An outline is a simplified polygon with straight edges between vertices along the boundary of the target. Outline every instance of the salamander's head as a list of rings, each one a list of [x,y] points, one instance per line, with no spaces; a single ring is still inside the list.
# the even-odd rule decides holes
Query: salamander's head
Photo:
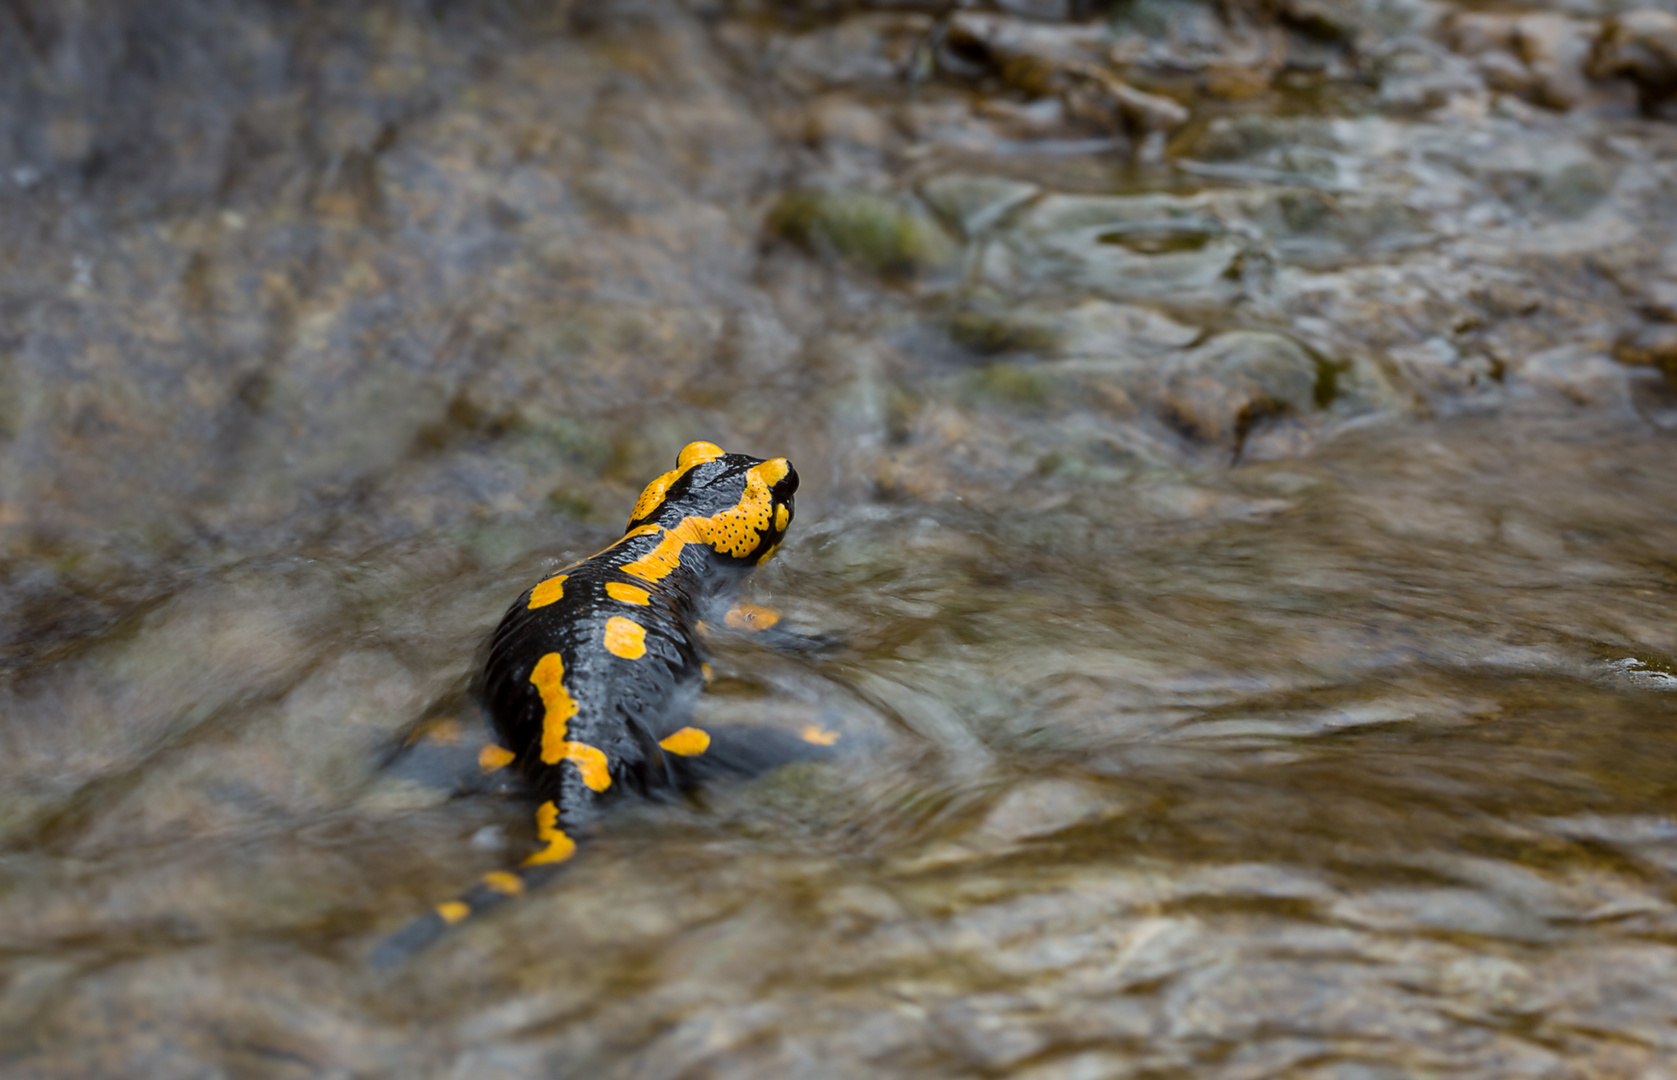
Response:
[[[763,459],[726,452],[710,442],[693,442],[678,455],[677,467],[653,480],[642,493],[631,514],[627,530],[653,524],[672,530],[691,518],[690,525],[719,554],[750,563],[766,562],[778,547],[792,519],[798,476],[787,458]]]

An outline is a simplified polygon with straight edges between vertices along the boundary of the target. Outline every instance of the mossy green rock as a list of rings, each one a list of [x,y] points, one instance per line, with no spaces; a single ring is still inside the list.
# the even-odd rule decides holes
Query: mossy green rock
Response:
[[[912,277],[954,265],[960,249],[930,215],[904,202],[877,194],[849,191],[802,191],[785,195],[770,213],[769,231],[821,255],[843,259],[873,274],[888,277]]]

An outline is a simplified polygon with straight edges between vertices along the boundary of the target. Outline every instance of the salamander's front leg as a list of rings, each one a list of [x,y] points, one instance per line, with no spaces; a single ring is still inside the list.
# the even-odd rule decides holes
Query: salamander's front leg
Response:
[[[780,613],[773,608],[757,605],[743,600],[735,603],[725,614],[724,623],[730,628],[747,632],[756,632],[770,629],[780,621]]]
[[[728,607],[721,621],[728,629],[750,637],[754,641],[769,648],[784,652],[805,653],[821,652],[841,646],[843,642],[835,635],[806,635],[783,626],[780,613],[775,609],[741,600]]]
[[[809,724],[797,733],[773,726],[760,724],[714,724],[703,732],[691,727],[681,730],[704,736],[702,748],[682,752],[672,750],[673,737],[662,744],[673,752],[667,763],[679,788],[690,788],[711,780],[727,777],[742,778],[758,776],[777,768],[797,762],[827,760],[840,756],[845,749],[839,745],[842,733],[819,724]]]

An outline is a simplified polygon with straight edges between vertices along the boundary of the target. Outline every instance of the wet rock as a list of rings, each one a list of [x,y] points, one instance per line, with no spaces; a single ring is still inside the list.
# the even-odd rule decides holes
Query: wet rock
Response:
[[[1595,26],[1559,15],[1540,14],[1521,17],[1515,25],[1514,44],[1519,57],[1534,75],[1534,98],[1538,103],[1560,110],[1573,109],[1585,103],[1590,93],[1584,74],[1584,66],[1590,54]]]
[[[1152,309],[1097,300],[1089,300],[1070,308],[1006,305],[968,309],[951,317],[950,333],[957,342],[982,354],[1030,352],[1046,357],[1069,360],[1110,361],[1134,364],[1177,351],[1196,340],[1201,332]]]
[[[1011,212],[1041,193],[1036,185],[1003,177],[953,174],[935,178],[921,185],[922,197],[958,235],[970,241],[990,231]]]
[[[1379,81],[1379,100],[1383,106],[1401,112],[1420,112],[1439,108],[1460,97],[1470,97],[1484,92],[1484,82],[1472,65],[1460,57],[1423,38],[1413,37],[1393,42],[1380,51],[1373,65]]]
[[[1200,329],[1175,320],[1154,309],[1094,300],[1090,300],[1063,312],[1058,321],[1066,331],[1061,355],[1069,357],[1145,360],[1188,346],[1201,336]]]
[[[1072,285],[1115,299],[1153,299],[1191,308],[1193,304],[1226,303],[1244,291],[1244,280],[1256,267],[1249,255],[1250,243],[1218,220],[1199,202],[1167,196],[1110,197],[1050,195],[1025,208],[992,249],[984,269],[1000,288],[1041,288],[1051,283]]]
[[[1628,411],[1632,393],[1628,371],[1610,358],[1583,345],[1571,344],[1535,352],[1518,360],[1512,367],[1513,382],[1540,388],[1579,406]]]
[[[1121,807],[1114,804],[1111,793],[1089,784],[1063,780],[1041,780],[1022,785],[1011,790],[993,806],[974,835],[974,839],[981,843],[1010,842],[1052,834],[1096,818],[1109,816]]]
[[[1489,87],[1562,112],[1584,106],[1612,106],[1617,100],[1611,88],[1592,84],[1589,79],[1604,79],[1620,74],[1602,48],[1596,22],[1547,13],[1521,15],[1454,11],[1441,26],[1441,37],[1458,53],[1471,58]]]
[[[1175,129],[1187,121],[1189,110],[1168,97],[1135,89],[1094,59],[1105,36],[1087,27],[1057,28],[1027,26],[1003,17],[961,13],[949,20],[946,43],[962,57],[994,69],[1007,84],[1035,97],[1055,97],[1063,101],[1067,115],[1099,129],[1134,131],[1141,134]]]
[[[875,151],[884,150],[892,141],[893,133],[887,120],[879,112],[849,97],[835,94],[825,96],[812,103],[806,111],[802,137],[812,145],[839,144]]]
[[[1276,11],[1286,23],[1310,35],[1329,39],[1353,42],[1373,36],[1388,36],[1412,30],[1427,18],[1426,6],[1416,0],[1401,0],[1395,3],[1380,3],[1373,0],[1280,0]]]
[[[1387,356],[1408,384],[1433,401],[1444,403],[1484,395],[1495,395],[1500,391],[1496,365],[1479,356],[1464,352],[1452,341],[1441,336],[1433,336],[1421,341],[1391,348]]]
[[[955,13],[946,26],[946,42],[964,60],[999,68],[1014,60],[1033,58],[1051,64],[1076,64],[1094,59],[1110,43],[1110,33],[1098,24],[1058,24],[999,15],[963,11]]]
[[[1296,61],[1301,69],[1318,66],[1309,48],[1297,49],[1302,41],[1285,33],[1270,10],[1189,1],[1180,3],[1143,2],[1125,5],[1115,12],[1112,24],[1115,39],[1106,52],[1123,77],[1139,86],[1180,96],[1185,93],[1229,100],[1253,99],[1270,91],[1281,71]]]
[[[1487,187],[1516,212],[1535,218],[1579,219],[1600,205],[1611,191],[1617,177],[1614,169],[1589,147],[1571,140],[1556,140],[1542,147],[1522,143],[1503,146],[1499,154],[1463,164],[1484,181]]]
[[[1655,112],[1677,95],[1677,14],[1655,9],[1642,9],[1612,16],[1605,20],[1588,58],[1587,71],[1592,78],[1628,78],[1636,83],[1644,111]]]
[[[801,95],[832,88],[895,87],[912,71],[917,56],[934,24],[928,15],[912,12],[878,12],[858,11],[845,18],[812,20],[815,26],[802,25],[790,33],[774,33],[772,27],[752,20],[728,20],[719,27],[722,41],[743,69],[781,84]]]
[[[931,216],[899,199],[858,191],[807,191],[784,195],[769,214],[768,225],[771,234],[790,240],[821,256],[841,259],[866,271],[885,277],[911,277],[949,267],[958,257],[959,249]]]
[[[981,310],[968,310],[955,313],[949,320],[949,335],[956,343],[981,355],[1023,352],[1050,355],[1058,352],[1063,336],[1058,319],[1051,316],[1034,318],[1029,315]]]
[[[1291,339],[1269,332],[1239,331],[1218,335],[1174,362],[1162,380],[1157,405],[1164,416],[1198,441],[1238,450],[1250,431],[1266,420],[1309,414],[1316,407],[1320,370],[1315,357]]]
[[[1245,218],[1261,230],[1279,261],[1300,266],[1334,266],[1350,258],[1377,256],[1422,247],[1434,238],[1430,216],[1394,195],[1360,192],[1329,192],[1307,189],[1281,190],[1241,200],[1240,210]]]
[[[1677,386],[1677,324],[1665,322],[1650,323],[1621,335],[1613,346],[1613,357],[1623,364],[1658,368]]]
[[[1340,163],[1352,160],[1331,126],[1315,118],[1279,117],[1257,113],[1215,117],[1199,130],[1186,132],[1173,144],[1177,167],[1192,174],[1217,179],[1337,190],[1351,183]]]
[[[1510,15],[1472,11],[1457,11],[1450,14],[1441,27],[1442,39],[1457,53],[1472,58],[1485,82],[1493,89],[1530,98],[1536,94],[1537,77],[1519,56],[1516,43],[1517,18]]]
[[[1654,668],[1638,658],[1626,657],[1603,664],[1607,677],[1621,680],[1630,685],[1645,689],[1669,692],[1677,691],[1677,675]]]

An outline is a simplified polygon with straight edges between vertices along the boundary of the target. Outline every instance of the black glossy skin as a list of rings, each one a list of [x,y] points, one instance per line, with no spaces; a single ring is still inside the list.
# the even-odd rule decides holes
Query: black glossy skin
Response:
[[[541,798],[557,800],[561,825],[584,822],[595,804],[626,788],[642,792],[682,782],[686,770],[657,744],[686,725],[704,681],[697,623],[731,602],[743,580],[780,542],[786,530],[771,523],[745,557],[721,553],[704,544],[690,542],[681,551],[679,566],[655,583],[622,570],[658,547],[664,533],[631,536],[564,571],[563,599],[533,610],[528,607],[534,586],[519,597],[495,631],[484,679],[484,700],[501,744],[516,755],[514,765]],[[708,518],[740,504],[748,471],[766,462],[741,453],[698,464],[671,484],[661,505],[628,523],[628,532],[650,524],[673,530],[686,518]],[[545,707],[530,675],[544,655],[557,652],[564,661],[564,685],[579,709],[568,725],[570,738],[602,750],[609,760],[613,784],[604,793],[590,790],[570,763],[547,764],[540,759]],[[608,618],[630,617],[645,628],[645,656],[631,660],[612,655],[601,646]],[[774,507],[785,506],[789,526],[799,477],[790,467],[782,480],[770,486]],[[604,586],[612,582],[647,590],[647,606],[626,604],[607,596]]]
[[[693,443],[683,450],[676,469],[656,479],[641,496],[624,537],[604,551],[560,571],[522,594],[493,634],[482,685],[483,701],[504,751],[541,800],[536,819],[541,847],[517,872],[487,873],[478,885],[382,942],[369,958],[373,968],[392,968],[437,938],[450,926],[518,894],[570,858],[576,847],[569,833],[623,791],[673,790],[718,773],[750,774],[802,757],[822,756],[831,739],[811,743],[772,729],[743,726],[704,732],[689,726],[693,704],[705,681],[698,621],[721,613],[735,596],[744,577],[773,554],[791,521],[798,477],[788,461],[725,453],[710,443]],[[625,618],[640,628],[639,651],[611,645],[610,625]],[[623,587],[644,591],[644,599],[624,599]],[[582,757],[552,752],[575,745]]]

